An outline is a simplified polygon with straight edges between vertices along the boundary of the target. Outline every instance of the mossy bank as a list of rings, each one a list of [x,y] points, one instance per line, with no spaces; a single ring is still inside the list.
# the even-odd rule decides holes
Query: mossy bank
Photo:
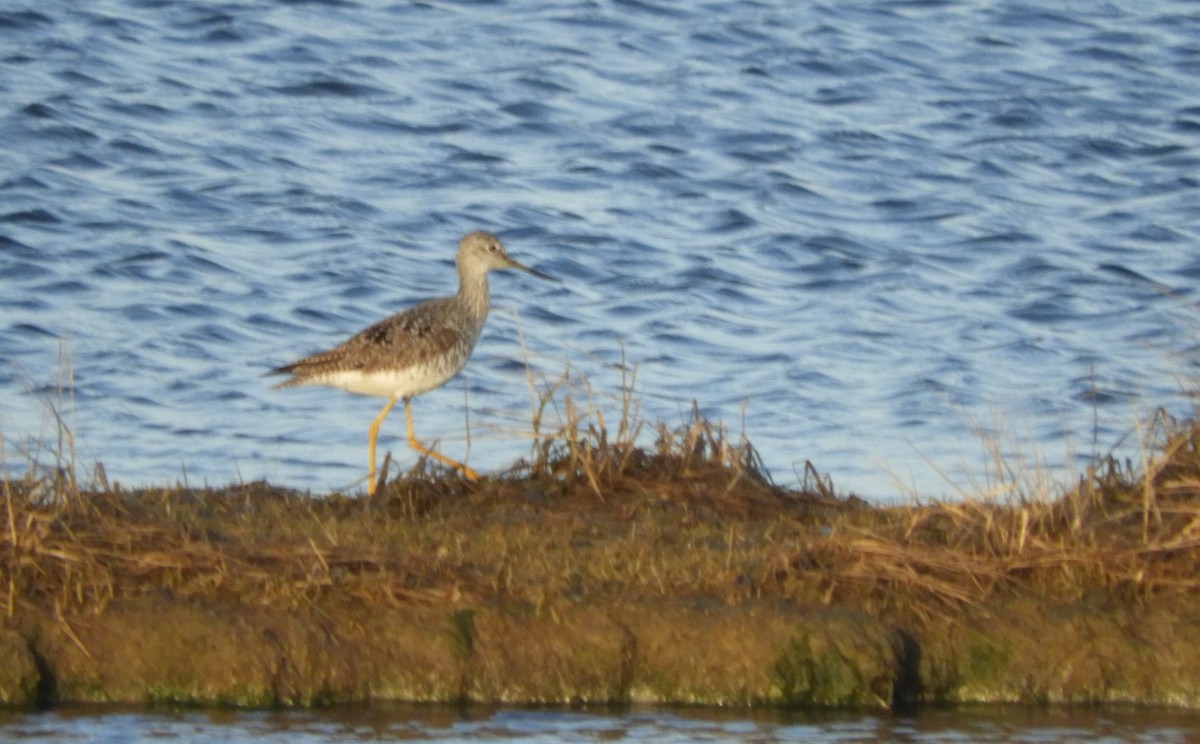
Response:
[[[966,501],[883,507],[840,496],[815,475],[802,489],[777,488],[757,467],[753,449],[729,444],[720,429],[698,420],[641,447],[593,428],[541,440],[533,461],[476,483],[421,468],[387,484],[374,499],[296,493],[258,483],[221,489],[81,487],[60,470],[5,482],[0,503],[0,702],[18,706],[97,701],[249,706],[314,705],[373,700],[529,703],[653,703],[900,708],[933,702],[1004,701],[1087,703],[1118,701],[1200,706],[1200,434],[1192,424],[1163,427],[1157,455],[1137,471],[1106,460],[1053,500]]]

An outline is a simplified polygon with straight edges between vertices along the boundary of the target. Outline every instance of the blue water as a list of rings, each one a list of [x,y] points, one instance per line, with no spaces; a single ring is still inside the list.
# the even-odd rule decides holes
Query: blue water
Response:
[[[725,712],[713,710],[652,710],[617,713],[540,710],[473,710],[464,712],[438,707],[380,706],[339,710],[295,712],[145,712],[98,709],[75,709],[35,714],[0,713],[0,741],[136,744],[142,742],[279,742],[283,744],[316,744],[330,742],[402,741],[456,742],[461,741],[586,742],[598,741],[661,742],[809,742],[813,744],[884,744],[892,741],[919,744],[1067,744],[1076,742],[1160,744],[1193,742],[1200,738],[1200,718],[1194,713],[1146,709],[1078,711],[1025,709],[1007,707],[928,712],[911,719],[853,713],[813,713]]]
[[[991,441],[1017,470],[1068,478],[1096,451],[1140,458],[1138,423],[1160,406],[1173,415],[1190,413],[1197,355],[1200,207],[1200,11],[1191,0],[1035,3],[967,0],[800,3],[783,0],[670,3],[656,0],[373,3],[340,0],[174,3],[161,0],[7,0],[0,9],[0,417],[7,468],[56,457],[56,410],[75,437],[64,446],[85,475],[96,460],[125,485],[267,480],[300,488],[358,488],[365,468],[365,429],[382,402],[325,389],[273,392],[264,370],[324,348],[422,297],[453,291],[452,251],[461,234],[480,227],[500,233],[514,257],[565,280],[556,286],[516,273],[492,275],[494,313],[465,376],[416,401],[417,433],[482,469],[503,468],[528,453],[531,396],[569,372],[577,400],[618,416],[622,358],[636,368],[636,399],[646,420],[680,424],[697,407],[755,445],[778,482],[794,484],[807,459],[844,489],[876,499],[988,491]],[[398,415],[383,430],[401,465],[411,464]]]

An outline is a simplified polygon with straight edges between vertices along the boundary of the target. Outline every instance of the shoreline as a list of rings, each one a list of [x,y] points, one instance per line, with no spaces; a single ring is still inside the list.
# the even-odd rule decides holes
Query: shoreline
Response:
[[[781,489],[756,468],[753,449],[727,442],[721,429],[698,419],[643,449],[594,429],[541,440],[535,460],[474,484],[423,466],[389,483],[374,500],[332,494],[315,496],[255,483],[219,489],[80,490],[62,476],[5,481],[0,502],[0,706],[25,707],[94,702],[245,707],[321,706],[374,701],[471,704],[678,705],[909,710],[925,705],[980,703],[1094,704],[1128,703],[1200,708],[1200,425],[1192,421],[1165,431],[1145,473],[1131,473],[1112,461],[1097,464],[1080,484],[1051,501],[984,501],[878,506],[834,494],[819,476],[804,490]]]

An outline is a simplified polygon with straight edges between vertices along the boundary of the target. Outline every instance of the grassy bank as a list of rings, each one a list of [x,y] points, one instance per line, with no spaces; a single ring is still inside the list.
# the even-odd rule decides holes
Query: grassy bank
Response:
[[[880,507],[840,496],[813,469],[801,489],[778,488],[761,470],[753,449],[702,418],[645,436],[627,399],[611,432],[602,414],[547,397],[534,418],[535,439],[529,460],[474,484],[424,464],[387,484],[373,501],[336,494],[304,494],[258,482],[219,489],[169,488],[125,490],[98,482],[84,488],[62,461],[0,484],[0,701],[18,706],[76,700],[242,705],[312,705],[376,699],[560,703],[684,702],[700,704],[901,707],[927,702],[995,701],[1200,703],[1200,427],[1163,422],[1155,433],[1155,454],[1143,468],[1099,461],[1078,484],[1051,499],[966,500]],[[559,424],[545,426],[546,406],[557,407]]]

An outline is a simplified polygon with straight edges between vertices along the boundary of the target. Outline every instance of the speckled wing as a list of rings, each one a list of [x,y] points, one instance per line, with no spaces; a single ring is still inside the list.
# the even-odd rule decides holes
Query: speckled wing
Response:
[[[293,378],[276,385],[276,389],[311,384],[322,384],[349,371],[366,375],[377,373],[436,367],[451,375],[459,370],[465,363],[475,339],[464,338],[454,306],[449,297],[431,300],[380,321],[360,332],[339,346],[272,370],[269,374],[291,374]]]

